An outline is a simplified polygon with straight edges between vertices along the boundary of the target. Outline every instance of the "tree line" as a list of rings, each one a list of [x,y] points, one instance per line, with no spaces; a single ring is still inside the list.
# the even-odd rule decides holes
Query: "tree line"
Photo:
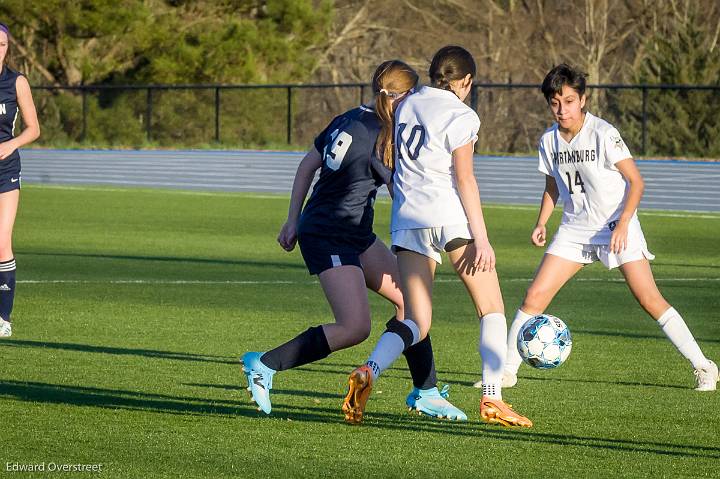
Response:
[[[32,85],[189,84],[305,83],[310,82],[368,82],[376,64],[387,58],[402,58],[424,75],[433,52],[447,43],[461,44],[473,53],[479,66],[478,82],[539,83],[549,67],[564,61],[586,70],[592,83],[720,85],[720,4],[713,0],[584,0],[576,2],[537,0],[127,0],[40,1],[7,0],[0,5],[0,20],[9,25],[12,35],[10,64],[27,74]],[[651,90],[645,98],[649,155],[720,156],[720,93],[716,91]],[[480,90],[477,107],[484,125],[478,148],[484,151],[529,152],[550,120],[540,93],[532,90]],[[285,136],[276,132],[284,117],[284,92],[257,91],[222,94],[223,144],[275,144]],[[114,91],[93,92],[86,106],[89,116],[85,140],[94,144],[141,146],[145,143],[146,99],[142,92]],[[169,146],[191,146],[212,141],[209,125],[214,102],[206,91],[163,92],[154,98],[152,124],[157,143]],[[335,115],[359,100],[345,88],[303,92],[292,99],[298,142],[307,143],[314,132]],[[74,143],[80,139],[82,103],[78,92],[36,91],[46,141]],[[615,122],[635,152],[639,150],[642,97],[638,91],[590,90],[588,109]]]

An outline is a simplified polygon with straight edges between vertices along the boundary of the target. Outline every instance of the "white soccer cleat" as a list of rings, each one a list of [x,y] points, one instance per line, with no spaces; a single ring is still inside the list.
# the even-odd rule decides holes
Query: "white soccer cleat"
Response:
[[[707,366],[703,368],[695,369],[694,373],[696,377],[696,384],[695,391],[715,391],[717,387],[717,384],[720,378],[718,367],[713,361],[709,361]]]
[[[0,337],[9,337],[12,335],[12,331],[11,324],[9,321],[5,321],[4,319],[0,318]]]

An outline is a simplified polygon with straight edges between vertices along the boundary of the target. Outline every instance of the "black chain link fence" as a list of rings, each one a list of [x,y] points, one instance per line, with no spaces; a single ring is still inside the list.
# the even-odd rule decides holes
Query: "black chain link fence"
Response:
[[[178,148],[208,147],[223,148],[253,147],[260,148],[306,148],[334,116],[373,98],[369,84],[350,84],[256,85],[145,85],[131,86],[109,85],[68,87],[64,86],[35,86],[33,92],[43,133],[38,145],[67,147],[82,146],[127,148],[152,146]],[[616,125],[634,154],[649,156],[720,157],[720,86],[656,85],[590,85],[586,109]],[[553,121],[537,84],[476,84],[467,102],[479,113],[482,123],[476,150],[483,153],[520,154],[533,153],[540,135]]]

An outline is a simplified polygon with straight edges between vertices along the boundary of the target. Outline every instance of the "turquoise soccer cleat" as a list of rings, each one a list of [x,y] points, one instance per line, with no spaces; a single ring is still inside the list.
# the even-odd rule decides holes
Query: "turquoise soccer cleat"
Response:
[[[406,404],[410,410],[415,410],[419,413],[439,418],[445,418],[460,421],[466,421],[467,417],[465,413],[453,405],[447,400],[449,385],[445,385],[441,391],[438,391],[437,387],[422,390],[415,387],[406,398]]]
[[[252,399],[264,413],[270,414],[272,408],[269,393],[272,388],[272,378],[276,371],[264,365],[260,360],[263,352],[246,352],[241,359],[242,369],[247,378],[248,384],[247,390],[251,393]]]

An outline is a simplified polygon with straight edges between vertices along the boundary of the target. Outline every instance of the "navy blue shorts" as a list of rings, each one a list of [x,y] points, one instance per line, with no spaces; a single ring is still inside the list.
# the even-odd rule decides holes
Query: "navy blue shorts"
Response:
[[[21,185],[21,176],[19,171],[11,170],[7,172],[0,173],[0,194],[15,190],[20,189]]]
[[[317,275],[330,268],[346,265],[353,265],[362,268],[359,256],[367,250],[376,241],[376,236],[373,232],[370,236],[359,239],[351,239],[340,237],[323,236],[311,234],[301,234],[298,238],[298,242],[302,256],[311,275]]]

